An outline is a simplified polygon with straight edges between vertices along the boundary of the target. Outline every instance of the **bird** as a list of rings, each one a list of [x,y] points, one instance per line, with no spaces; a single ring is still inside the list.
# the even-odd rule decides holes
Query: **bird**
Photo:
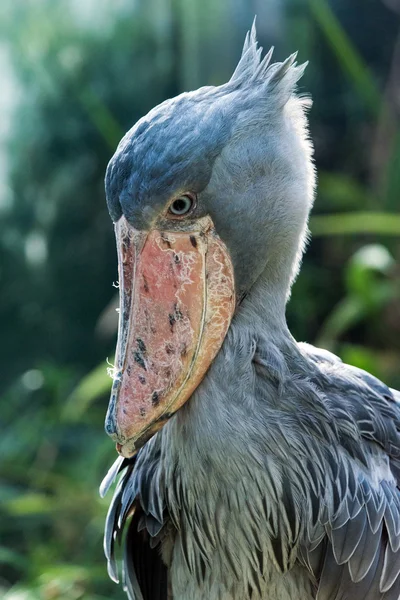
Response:
[[[105,180],[107,205],[115,228],[119,269],[120,304],[119,329],[111,395],[105,426],[119,454],[99,489],[103,497],[118,480],[106,519],[104,545],[110,579],[119,582],[118,544],[122,546],[122,585],[130,600],[400,600],[400,393],[365,371],[344,363],[331,352],[295,340],[288,328],[284,311],[308,240],[308,218],[314,199],[316,177],[307,120],[311,100],[296,88],[307,64],[297,64],[295,53],[282,62],[271,63],[272,49],[264,56],[253,23],[235,71],[227,83],[186,92],[155,107],[125,134],[108,166]]]

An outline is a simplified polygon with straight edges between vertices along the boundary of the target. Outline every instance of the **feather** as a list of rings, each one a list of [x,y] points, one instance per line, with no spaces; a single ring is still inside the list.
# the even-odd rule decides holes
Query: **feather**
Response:
[[[367,526],[364,529],[363,535],[360,540],[356,553],[355,551],[349,560],[349,570],[352,581],[356,583],[364,579],[366,575],[370,570],[375,560],[381,544],[382,528],[382,522],[379,529],[374,532]]]
[[[400,577],[397,577],[397,578],[393,584],[382,596],[382,600],[399,600],[400,596]]]
[[[387,592],[393,585],[400,573],[400,562],[398,553],[392,550],[390,544],[387,544],[385,551],[383,567],[380,580],[380,590],[383,592]]]
[[[167,570],[162,560],[157,547],[151,548],[146,532],[138,532],[138,525],[142,515],[135,514],[130,522],[124,546],[124,584],[134,600],[167,600]]]
[[[380,528],[385,510],[386,504],[385,498],[384,494],[378,491],[371,488],[371,497],[366,504],[367,514],[371,529],[374,534],[379,528]]]
[[[111,486],[114,482],[118,474],[126,465],[128,461],[121,456],[119,456],[115,461],[108,471],[106,475],[101,483],[99,490],[99,494],[101,498],[104,498]]]
[[[120,508],[120,504],[124,481],[123,477],[119,482],[109,508],[106,518],[103,546],[107,562],[108,573],[110,577],[114,582],[118,583],[119,581],[114,550],[114,543],[116,534],[118,530],[117,524],[118,516],[118,512]]]
[[[320,579],[323,585],[319,584],[316,600],[336,600],[338,590],[340,589],[343,572],[343,567],[338,565],[335,559],[330,546],[328,546],[326,552]]]
[[[365,530],[367,523],[365,511],[364,510],[359,512],[355,518],[349,520],[346,525],[338,529],[332,529],[332,546],[335,559],[339,565],[347,563],[356,550]]]

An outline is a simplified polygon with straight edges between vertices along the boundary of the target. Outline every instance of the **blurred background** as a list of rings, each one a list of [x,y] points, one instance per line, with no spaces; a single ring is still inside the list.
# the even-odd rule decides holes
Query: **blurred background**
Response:
[[[115,456],[113,445],[102,430],[110,385],[106,359],[112,362],[116,336],[117,269],[112,226],[105,207],[103,180],[106,165],[123,133],[155,104],[182,91],[208,84],[219,84],[228,80],[240,55],[243,39],[256,13],[260,44],[276,47],[275,59],[281,60],[297,48],[300,62],[311,61],[299,89],[311,93],[315,102],[309,119],[319,174],[318,194],[310,225],[313,236],[288,308],[288,320],[295,337],[333,350],[345,360],[370,371],[394,386],[400,387],[400,71],[399,0],[2,0],[0,7],[0,365],[0,597],[9,600],[124,599],[122,590],[108,581],[102,551],[103,522],[110,498],[99,500],[97,487]]]

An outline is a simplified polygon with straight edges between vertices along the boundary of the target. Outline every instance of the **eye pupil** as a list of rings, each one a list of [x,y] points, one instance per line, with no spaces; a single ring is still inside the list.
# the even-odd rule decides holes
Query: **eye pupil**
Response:
[[[183,199],[178,199],[173,203],[173,207],[176,212],[182,212],[186,210],[187,208],[187,201]]]
[[[169,211],[173,214],[179,216],[185,215],[189,212],[193,205],[193,199],[188,195],[183,195],[178,198],[174,200],[170,206]]]

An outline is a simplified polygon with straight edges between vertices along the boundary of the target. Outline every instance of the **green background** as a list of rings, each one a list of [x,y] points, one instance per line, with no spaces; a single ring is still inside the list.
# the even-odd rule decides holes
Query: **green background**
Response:
[[[347,361],[369,370],[394,386],[400,387],[400,212],[400,144],[399,125],[400,71],[399,2],[395,0],[153,0],[2,0],[0,7],[0,368],[0,597],[10,600],[123,599],[124,593],[108,580],[102,552],[102,527],[109,499],[99,500],[97,486],[115,456],[113,445],[102,430],[110,386],[105,359],[113,360],[117,323],[116,258],[112,225],[105,207],[103,180],[106,165],[123,133],[155,104],[181,91],[228,80],[238,59],[246,30],[257,12],[259,39],[264,48],[275,44],[277,61],[298,49],[300,62],[311,61],[299,89],[314,96],[310,119],[319,176],[318,193],[311,223],[313,236],[288,308],[288,320],[295,337],[329,348]]]

